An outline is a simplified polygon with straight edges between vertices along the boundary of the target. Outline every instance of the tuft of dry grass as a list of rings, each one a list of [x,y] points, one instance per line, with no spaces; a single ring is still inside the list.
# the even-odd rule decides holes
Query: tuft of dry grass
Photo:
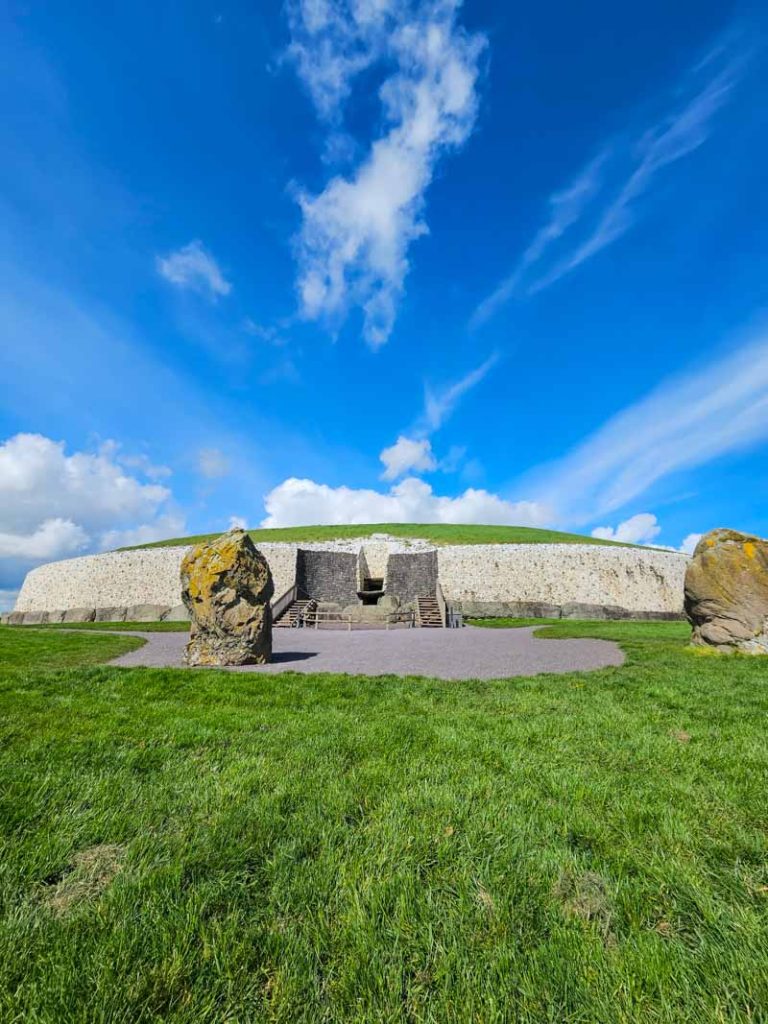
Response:
[[[613,919],[613,911],[606,881],[600,874],[592,871],[576,872],[570,869],[564,869],[554,887],[554,894],[561,904],[567,916],[597,925],[605,940],[611,938],[611,927]]]
[[[42,902],[56,917],[66,917],[75,908],[83,903],[96,900],[112,882],[121,869],[125,851],[124,847],[114,844],[97,844],[75,854],[71,864],[53,880],[47,886]]]

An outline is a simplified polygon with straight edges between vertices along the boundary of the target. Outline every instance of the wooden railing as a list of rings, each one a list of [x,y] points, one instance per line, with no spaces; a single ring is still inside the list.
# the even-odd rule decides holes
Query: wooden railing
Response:
[[[436,585],[436,598],[442,624],[444,628],[447,626],[447,611],[445,597],[439,580]]]
[[[304,627],[318,629],[324,623],[346,628],[350,632],[355,625],[361,628],[376,628],[381,624],[374,621],[355,619],[350,616],[342,616],[337,612],[314,609],[306,614],[303,619]],[[413,628],[415,621],[415,613],[410,610],[390,612],[383,622],[384,629],[389,630],[391,626],[404,622],[409,628]]]
[[[272,621],[276,622],[290,606],[294,601],[298,599],[299,589],[298,585],[294,583],[295,584],[286,591],[276,600],[272,602]]]
[[[399,622],[403,622],[407,624],[408,628],[414,628],[416,620],[416,613],[412,610],[398,610],[390,613],[387,618],[386,624],[386,628],[389,629],[390,625],[394,625]]]

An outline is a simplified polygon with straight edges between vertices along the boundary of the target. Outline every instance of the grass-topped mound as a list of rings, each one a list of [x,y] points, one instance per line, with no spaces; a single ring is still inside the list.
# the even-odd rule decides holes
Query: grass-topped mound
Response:
[[[438,545],[493,544],[588,544],[622,546],[631,546],[578,534],[530,527],[459,524],[378,524],[300,526],[270,529],[255,529],[248,531],[255,543],[275,542],[318,542],[369,537],[375,534],[385,534],[398,538],[422,539]],[[207,534],[181,538],[169,539],[137,547],[183,546],[211,540],[220,534]]]

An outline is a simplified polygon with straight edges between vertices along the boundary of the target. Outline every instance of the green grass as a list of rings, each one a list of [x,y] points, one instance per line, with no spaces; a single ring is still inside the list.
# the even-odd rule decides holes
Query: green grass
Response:
[[[614,640],[619,643],[638,640],[653,641],[676,641],[686,642],[690,639],[691,627],[685,620],[662,620],[640,621],[627,620],[593,621],[538,618],[491,618],[481,619],[471,618],[467,620],[469,625],[487,628],[513,628],[533,626],[538,627],[535,632],[536,636],[554,638],[585,637]]]
[[[256,529],[248,531],[255,542],[317,542],[340,539],[367,537],[375,533],[382,533],[401,538],[421,538],[437,545],[533,543],[569,543],[631,546],[572,533],[517,526],[463,525],[443,524],[384,524],[309,526],[268,529]],[[208,534],[155,542],[140,547],[176,546],[197,543],[215,538],[219,534]]]
[[[560,623],[563,620],[538,617],[511,617],[489,618],[470,618],[465,619],[467,625],[485,628],[516,628]]]
[[[123,621],[117,622],[95,622],[61,623],[48,623],[35,628],[64,630],[115,631],[164,632],[189,632],[190,623],[182,621],[164,621],[136,622]],[[16,628],[29,628],[21,626]]]
[[[765,1022],[768,1003],[768,691],[765,660],[690,653],[678,623],[568,623],[545,627],[546,633],[618,637],[628,654],[625,667],[590,673],[485,682],[109,668],[0,670],[0,1021],[65,1024],[254,1022],[566,1024]],[[3,644],[28,644],[25,656],[39,665],[32,643],[101,643],[103,637],[15,629],[2,632]]]
[[[136,637],[94,636],[84,636],[68,632],[51,635],[46,628],[0,625],[0,673],[6,670],[22,670],[33,675],[39,670],[95,665],[108,661],[143,645],[144,641]]]

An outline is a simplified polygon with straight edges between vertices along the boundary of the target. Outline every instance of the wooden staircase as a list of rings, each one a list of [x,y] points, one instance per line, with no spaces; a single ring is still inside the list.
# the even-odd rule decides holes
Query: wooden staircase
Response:
[[[445,624],[442,619],[439,606],[435,595],[431,595],[417,598],[417,624],[424,628],[443,628]]]
[[[313,612],[317,609],[317,601],[314,599],[298,599],[293,601],[273,624],[273,628],[296,628],[303,624],[304,617]]]

